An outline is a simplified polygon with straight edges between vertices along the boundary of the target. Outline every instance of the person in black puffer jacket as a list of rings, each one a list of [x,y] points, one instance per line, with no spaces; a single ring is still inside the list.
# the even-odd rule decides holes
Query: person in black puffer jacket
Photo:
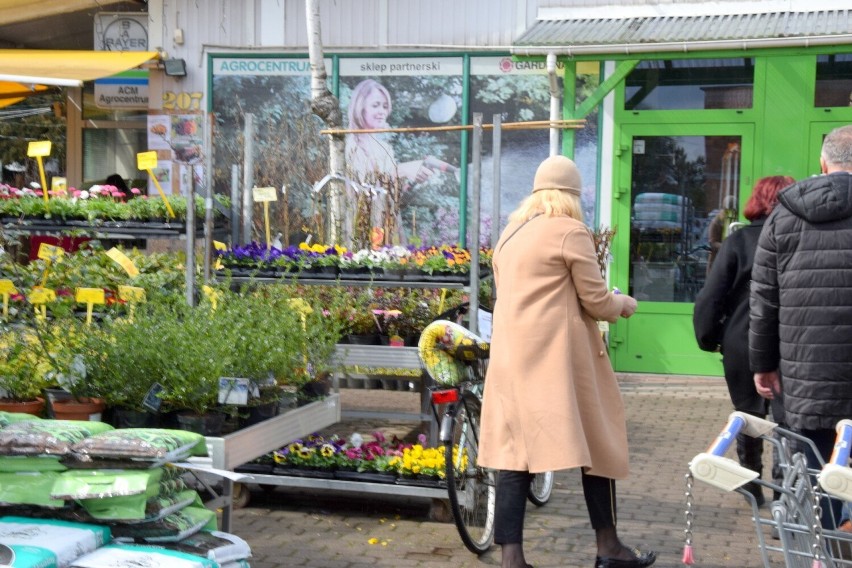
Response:
[[[697,342],[702,351],[721,352],[725,379],[734,409],[762,418],[766,418],[769,402],[757,394],[749,364],[748,340],[749,318],[749,290],[753,260],[759,236],[766,219],[776,206],[778,193],[796,181],[788,176],[769,176],[758,180],[742,212],[751,223],[731,234],[721,244],[716,260],[709,271],[705,284],[695,300],[693,322]],[[741,465],[753,471],[762,472],[763,440],[740,433],[736,440],[738,458]],[[759,507],[765,500],[760,484],[751,481],[744,488],[754,496]],[[780,399],[772,402],[772,417],[777,422],[783,422]],[[776,459],[772,469],[772,480],[779,482],[782,474]]]
[[[750,304],[749,355],[758,394],[770,399],[783,390],[785,419],[788,426],[813,441],[823,460],[830,456],[835,438],[835,426],[839,420],[852,417],[852,125],[834,129],[824,140],[820,160],[823,175],[803,180],[779,193],[779,204],[767,220],[761,233],[753,265]],[[819,468],[817,457],[807,448],[809,466]]]

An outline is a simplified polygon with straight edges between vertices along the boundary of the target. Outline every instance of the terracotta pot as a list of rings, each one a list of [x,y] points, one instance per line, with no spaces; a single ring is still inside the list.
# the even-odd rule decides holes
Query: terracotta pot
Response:
[[[43,398],[36,398],[35,400],[31,401],[18,402],[4,399],[0,399],[0,411],[16,413],[20,413],[31,414],[37,416],[41,416],[44,410],[45,402]]]
[[[68,420],[101,421],[101,414],[105,408],[105,404],[103,400],[98,398],[89,398],[73,399],[65,400],[57,400],[53,402],[53,414],[56,419]]]

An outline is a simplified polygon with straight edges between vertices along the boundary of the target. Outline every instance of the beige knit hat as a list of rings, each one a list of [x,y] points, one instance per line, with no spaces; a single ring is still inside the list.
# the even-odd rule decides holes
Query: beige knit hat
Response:
[[[533,193],[540,190],[551,189],[558,189],[580,195],[582,186],[581,177],[578,169],[575,163],[571,159],[557,154],[546,159],[539,165],[534,178]]]

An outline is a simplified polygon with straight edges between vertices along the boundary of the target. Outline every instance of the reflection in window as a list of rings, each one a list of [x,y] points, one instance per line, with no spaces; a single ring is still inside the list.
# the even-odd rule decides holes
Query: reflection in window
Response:
[[[144,188],[146,183],[144,175],[138,171],[136,158],[137,153],[147,151],[147,138],[145,129],[94,129],[88,128],[83,130],[83,181],[85,187],[94,183],[101,184],[105,182],[107,176],[117,173],[127,180],[132,180],[131,185]]]
[[[733,109],[751,108],[753,96],[754,62],[752,58],[723,59],[644,60],[626,78],[625,110]]]
[[[708,235],[709,224],[726,201],[738,202],[738,190],[740,182],[740,138],[728,136],[682,136],[678,137],[650,137],[634,138],[633,145],[630,250],[630,294],[640,300],[666,302],[692,302],[704,283],[709,252]]]
[[[817,65],[814,107],[845,107],[852,106],[852,54],[835,54],[831,55],[817,55]]]

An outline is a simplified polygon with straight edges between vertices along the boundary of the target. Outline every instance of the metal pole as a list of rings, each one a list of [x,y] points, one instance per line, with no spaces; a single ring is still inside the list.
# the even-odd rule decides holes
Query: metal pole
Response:
[[[482,113],[473,113],[472,163],[473,169],[472,175],[471,202],[471,217],[470,230],[471,238],[468,244],[471,256],[470,267],[469,328],[473,333],[478,333],[479,291],[479,250],[481,177]]]
[[[235,164],[231,166],[231,185],[230,189],[231,201],[231,246],[236,246],[241,242],[240,235],[241,214],[240,216],[241,207],[239,177],[239,166]]]
[[[185,275],[186,289],[186,301],[189,306],[195,306],[195,269],[196,265],[195,254],[195,202],[194,171],[189,179],[187,195],[186,236],[186,271]]]
[[[254,120],[253,114],[246,114],[245,121],[244,166],[243,174],[242,211],[242,216],[243,222],[241,240],[241,244],[249,244],[252,240],[253,211],[252,188],[254,184],[253,179]]]
[[[213,199],[212,176],[212,150],[211,146],[212,140],[213,114],[207,114],[208,118],[205,131],[205,148],[207,148],[207,153],[205,161],[205,206],[203,276],[205,283],[209,283],[211,276],[211,263],[213,232]]]
[[[501,194],[501,134],[502,128],[501,115],[496,112],[493,117],[492,145],[493,169],[492,206],[491,235],[491,247],[495,247],[499,238],[500,230],[500,218],[501,212],[500,208]]]

